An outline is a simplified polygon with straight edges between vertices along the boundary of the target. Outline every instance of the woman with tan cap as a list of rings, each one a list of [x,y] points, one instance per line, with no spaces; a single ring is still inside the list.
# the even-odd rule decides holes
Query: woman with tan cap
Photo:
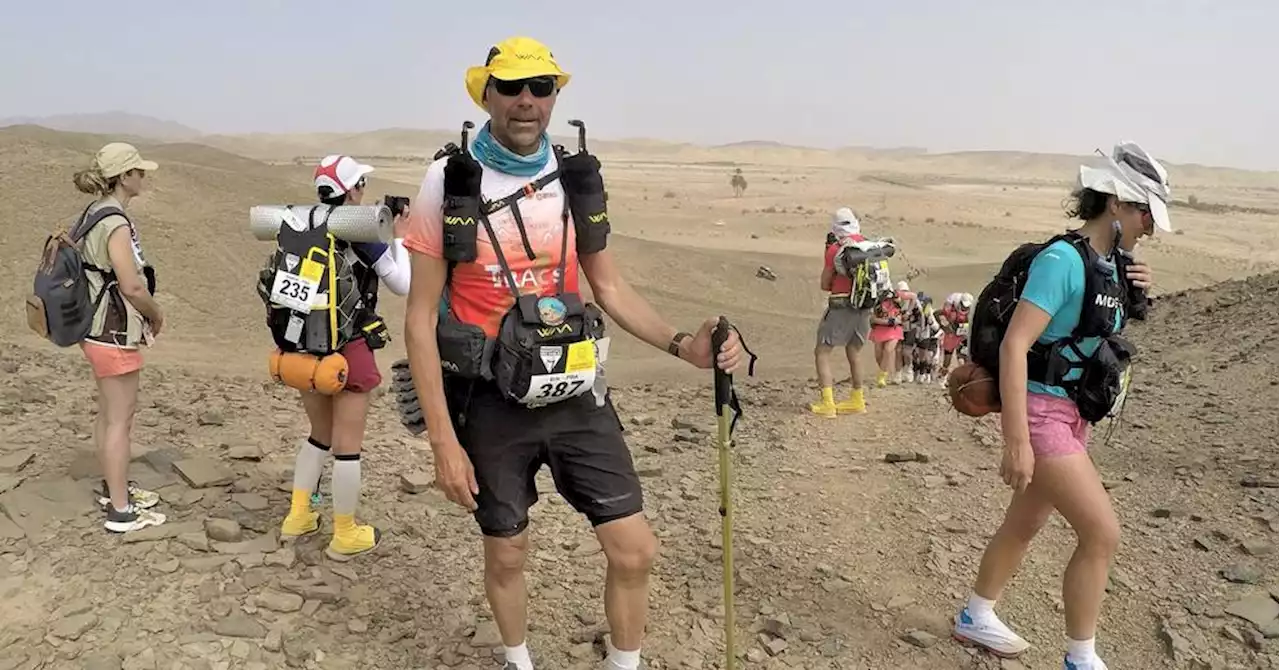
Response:
[[[73,175],[76,189],[98,197],[83,212],[81,220],[89,229],[82,238],[81,249],[91,296],[95,296],[97,307],[88,337],[80,345],[93,371],[98,391],[94,436],[104,477],[98,501],[106,513],[105,529],[120,533],[164,523],[166,516],[148,510],[159,502],[159,496],[126,480],[131,451],[130,434],[136,408],[143,357],[139,348],[160,333],[164,324],[162,311],[153,297],[154,275],[145,260],[136,228],[125,212],[131,200],[142,192],[147,172],[157,170],[157,163],[143,159],[136,148],[126,143],[108,143],[98,152],[91,166]]]

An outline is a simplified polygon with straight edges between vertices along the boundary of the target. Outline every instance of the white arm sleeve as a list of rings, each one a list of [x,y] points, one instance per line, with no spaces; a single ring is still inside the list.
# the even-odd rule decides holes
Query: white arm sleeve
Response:
[[[390,291],[397,295],[404,296],[408,294],[410,283],[410,263],[408,252],[404,247],[402,239],[397,238],[387,247],[387,251],[375,262],[373,268],[382,281]]]

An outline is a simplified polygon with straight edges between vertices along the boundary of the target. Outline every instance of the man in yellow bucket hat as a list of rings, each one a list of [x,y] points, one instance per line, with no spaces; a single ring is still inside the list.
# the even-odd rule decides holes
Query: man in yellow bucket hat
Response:
[[[608,347],[603,314],[638,339],[700,368],[737,369],[744,350],[735,331],[714,355],[711,338],[716,319],[707,319],[694,334],[671,327],[624,278],[606,243],[610,228],[599,161],[584,149],[570,155],[551,145],[546,131],[558,94],[570,80],[546,46],[528,37],[513,37],[490,48],[485,64],[468,69],[465,80],[469,97],[490,116],[471,143],[446,148],[428,168],[412,211],[405,246],[411,251],[411,284],[406,313],[406,346],[413,387],[434,456],[437,486],[454,502],[472,512],[484,536],[485,591],[506,649],[506,670],[533,670],[527,643],[527,598],[524,571],[528,549],[528,510],[538,499],[535,475],[546,463],[562,497],[591,523],[607,561],[605,608],[610,629],[605,670],[634,670],[640,667],[640,650],[647,618],[649,576],[658,543],[643,513],[643,492],[604,378]],[[579,296],[579,267],[589,283],[598,308]]]

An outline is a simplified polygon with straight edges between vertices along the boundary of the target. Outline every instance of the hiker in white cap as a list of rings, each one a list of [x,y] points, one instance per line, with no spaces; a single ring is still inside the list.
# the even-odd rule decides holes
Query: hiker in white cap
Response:
[[[1086,449],[1091,424],[1113,414],[1126,389],[1132,345],[1117,337],[1129,317],[1142,317],[1151,276],[1150,267],[1131,258],[1139,239],[1171,228],[1166,207],[1171,193],[1164,168],[1134,142],[1120,142],[1111,157],[1080,169],[1068,215],[1083,222],[1081,227],[1049,240],[1027,263],[1019,297],[1002,338],[988,340],[986,329],[970,343],[976,360],[987,362],[996,351],[1004,444],[1000,473],[1003,480],[1015,490],[1002,524],[985,549],[970,599],[955,620],[954,637],[1007,657],[1017,656],[1031,646],[996,616],[993,608],[1039,531],[1055,509],[1068,522],[1078,541],[1064,572],[1062,590],[1066,635],[1063,670],[1106,670],[1095,649],[1095,637],[1110,566],[1119,542],[1120,527],[1110,498]],[[977,306],[978,313],[987,314],[986,305]]]
[[[869,337],[871,326],[871,310],[857,308],[850,303],[855,280],[837,272],[835,265],[836,256],[846,242],[864,241],[858,218],[849,207],[841,207],[834,213],[826,247],[820,282],[822,290],[828,292],[827,307],[819,324],[814,356],[821,396],[819,402],[810,404],[811,412],[826,417],[835,417],[837,413],[861,413],[866,411],[865,399],[859,369],[858,356]],[[852,390],[848,400],[837,402],[834,395],[834,374],[832,368],[832,354],[837,347],[843,348],[849,365]]]

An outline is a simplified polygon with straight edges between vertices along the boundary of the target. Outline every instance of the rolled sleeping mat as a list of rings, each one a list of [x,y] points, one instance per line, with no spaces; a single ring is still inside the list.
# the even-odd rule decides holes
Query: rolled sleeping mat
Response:
[[[328,228],[335,237],[344,241],[362,243],[391,242],[394,232],[393,226],[394,218],[389,208],[384,204],[373,205],[345,205],[333,207],[327,221]],[[309,205],[260,205],[251,207],[249,213],[249,228],[255,238],[262,241],[274,241],[282,225],[287,225],[298,231],[307,230],[313,209],[315,221],[322,221],[330,206],[321,204]]]
[[[401,359],[392,364],[392,388],[395,410],[401,422],[411,435],[420,435],[426,431],[425,420],[415,388],[407,359]]]

